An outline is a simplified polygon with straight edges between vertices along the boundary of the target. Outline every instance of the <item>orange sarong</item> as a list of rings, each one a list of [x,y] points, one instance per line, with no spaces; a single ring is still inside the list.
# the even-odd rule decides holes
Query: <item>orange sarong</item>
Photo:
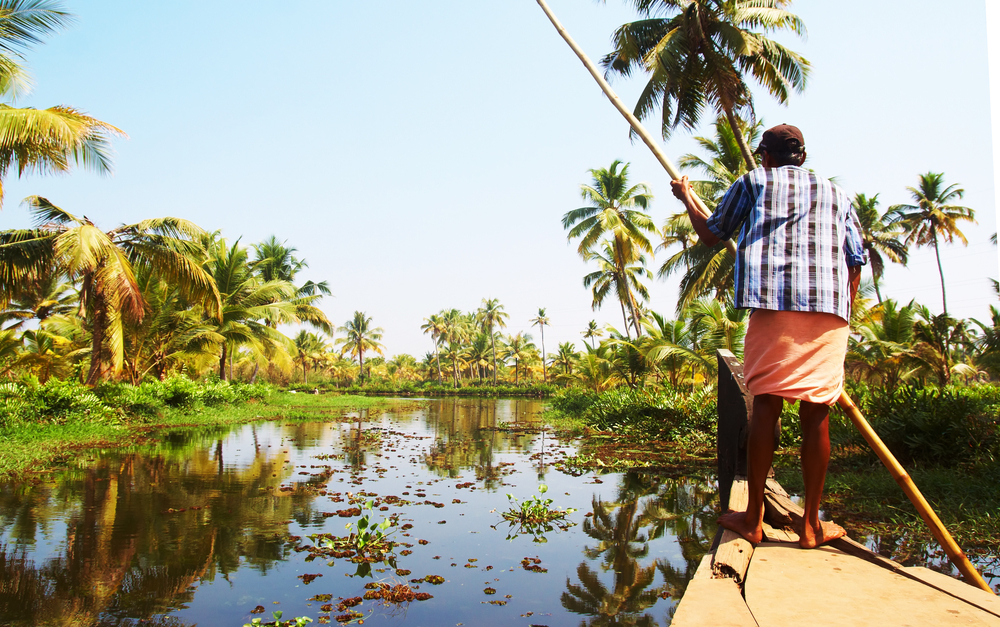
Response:
[[[753,395],[770,394],[782,397],[789,401],[802,400],[832,406],[837,400],[843,387],[845,358],[849,333],[849,324],[837,315],[818,312],[779,311],[756,309],[750,317],[744,347],[744,375],[747,388]]]

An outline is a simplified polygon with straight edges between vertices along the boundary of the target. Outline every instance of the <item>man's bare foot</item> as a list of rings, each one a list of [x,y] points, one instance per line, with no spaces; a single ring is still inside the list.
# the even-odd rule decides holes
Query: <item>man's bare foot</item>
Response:
[[[763,534],[762,525],[758,521],[756,525],[747,521],[747,516],[745,512],[730,511],[721,516],[718,520],[719,525],[740,535],[749,542],[755,545],[761,542]]]
[[[826,521],[820,522],[819,530],[805,520],[804,519],[800,535],[799,544],[801,548],[811,549],[846,535],[846,531],[840,526],[835,523]]]

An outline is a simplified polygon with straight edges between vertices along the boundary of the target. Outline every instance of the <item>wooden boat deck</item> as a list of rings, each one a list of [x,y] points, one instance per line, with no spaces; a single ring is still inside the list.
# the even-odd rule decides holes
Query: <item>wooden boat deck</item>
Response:
[[[830,626],[905,626],[1000,625],[1000,599],[994,594],[925,568],[906,567],[873,553],[850,538],[841,538],[817,549],[802,550],[794,529],[801,520],[802,511],[776,481],[768,479],[765,495],[765,541],[755,547],[731,531],[720,529],[712,552],[705,556],[679,604],[671,623],[672,627],[785,627],[789,625]],[[718,450],[720,498],[722,508],[743,512],[747,506],[746,465],[746,434],[752,399],[743,384],[742,365],[729,351],[719,351],[719,417]]]
[[[805,624],[815,627],[852,625],[885,627],[902,626],[1000,625],[1000,599],[989,593],[942,574],[923,568],[885,568],[829,546],[804,551],[794,543],[765,541],[753,551],[742,590],[732,577],[715,578],[712,572],[713,553],[706,556],[681,601],[671,623],[672,627],[712,626],[717,627],[784,627],[788,625]]]

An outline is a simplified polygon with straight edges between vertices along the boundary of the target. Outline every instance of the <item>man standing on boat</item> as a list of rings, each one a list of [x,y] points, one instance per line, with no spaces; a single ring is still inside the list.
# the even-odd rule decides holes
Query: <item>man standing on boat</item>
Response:
[[[726,512],[718,522],[755,544],[762,540],[764,488],[775,447],[775,428],[785,400],[798,403],[802,434],[801,460],[805,491],[805,517],[799,545],[808,549],[845,535],[841,526],[819,521],[819,509],[830,452],[828,424],[829,408],[842,393],[851,306],[859,284],[861,266],[867,262],[857,217],[847,194],[836,185],[802,167],[806,156],[803,136],[797,127],[783,124],[765,131],[756,152],[764,164],[734,182],[710,218],[702,215],[695,204],[687,177],[672,182],[673,194],[685,204],[695,230],[704,244],[711,246],[738,233],[735,267],[735,306],[752,309],[746,333],[744,375],[747,388],[754,397],[748,445],[748,474],[749,504],[746,512]]]

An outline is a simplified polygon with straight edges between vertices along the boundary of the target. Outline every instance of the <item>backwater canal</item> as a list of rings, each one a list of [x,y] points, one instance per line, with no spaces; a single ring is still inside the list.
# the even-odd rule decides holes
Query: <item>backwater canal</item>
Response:
[[[715,485],[711,477],[670,478],[644,473],[579,473],[564,461],[575,453],[574,442],[560,440],[536,422],[543,403],[529,400],[435,399],[395,401],[388,409],[316,412],[316,421],[270,422],[227,428],[167,432],[156,445],[94,452],[89,458],[26,483],[0,485],[0,626],[241,626],[258,617],[266,625],[279,610],[283,621],[305,615],[316,624],[338,624],[338,617],[370,625],[438,626],[443,625],[665,625],[715,531]],[[342,538],[364,514],[375,523],[392,517],[395,548],[383,561],[360,564],[308,537],[319,533]],[[509,509],[508,492],[521,501],[535,497],[543,483],[554,508],[577,510],[565,517],[570,526],[548,530],[512,527],[500,515]],[[364,598],[405,584],[417,597]]]

